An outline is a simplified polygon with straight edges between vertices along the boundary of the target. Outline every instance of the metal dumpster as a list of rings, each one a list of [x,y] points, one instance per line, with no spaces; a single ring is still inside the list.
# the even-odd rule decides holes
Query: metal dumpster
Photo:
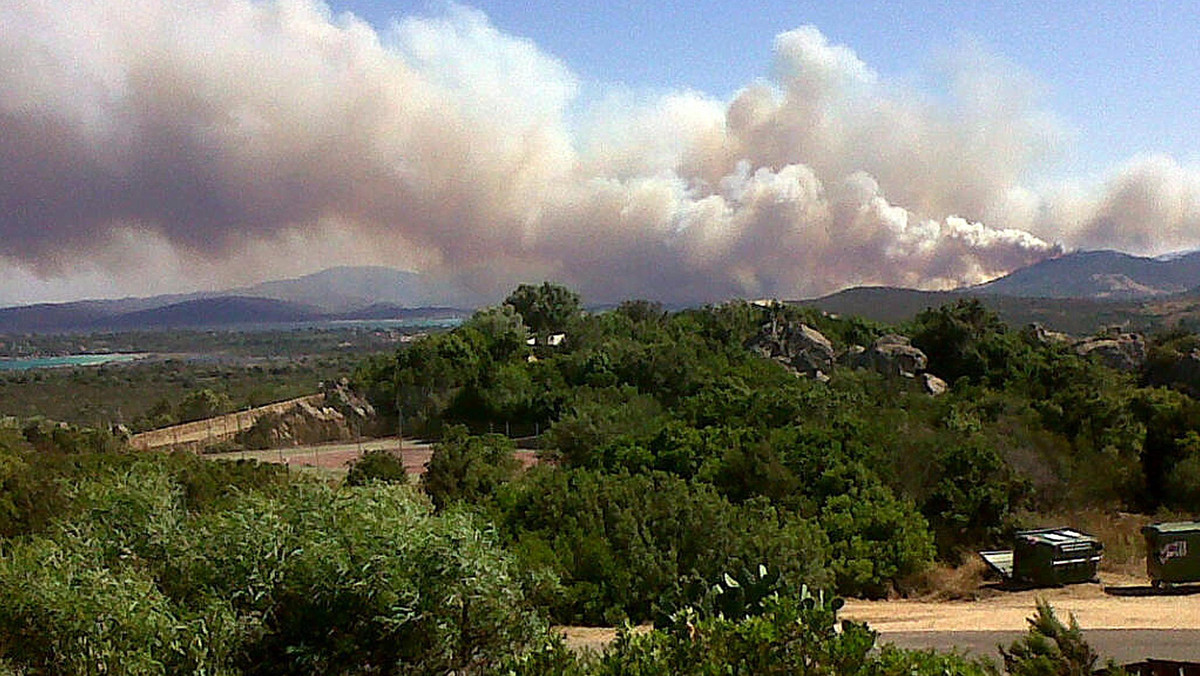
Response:
[[[1052,586],[1095,581],[1104,546],[1096,538],[1076,530],[1067,528],[1046,528],[1033,530],[1021,531],[1015,534],[1012,550],[980,552],[981,557],[1007,580],[1037,586]]]
[[[1141,531],[1146,540],[1147,552],[1147,573],[1153,585],[1157,587],[1167,584],[1194,582],[1200,581],[1200,521],[1158,523],[1145,526]]]

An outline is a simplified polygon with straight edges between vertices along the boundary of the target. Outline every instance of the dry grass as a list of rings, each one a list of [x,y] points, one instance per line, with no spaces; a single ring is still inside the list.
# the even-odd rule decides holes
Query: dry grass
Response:
[[[995,592],[984,584],[989,571],[987,565],[978,556],[969,556],[961,565],[935,564],[905,582],[902,586],[906,596],[929,601],[974,600]]]
[[[1099,539],[1104,545],[1104,556],[1100,568],[1101,577],[1107,582],[1128,584],[1144,581],[1146,574],[1145,544],[1140,528],[1155,521],[1173,519],[1174,515],[1161,515],[1157,518],[1123,512],[1088,509],[1042,514],[1025,514],[1020,520],[1024,527],[1070,527],[1087,533]],[[967,555],[961,565],[937,564],[905,581],[901,588],[902,596],[928,601],[979,600],[999,593],[991,583],[998,581],[984,562],[977,555]]]
[[[1140,531],[1142,527],[1154,521],[1151,517],[1123,512],[1088,509],[1040,515],[1031,515],[1026,522],[1032,524],[1043,524],[1049,526],[1066,526],[1080,530],[1099,539],[1104,544],[1104,555],[1100,568],[1100,572],[1124,576],[1145,576],[1145,541]]]

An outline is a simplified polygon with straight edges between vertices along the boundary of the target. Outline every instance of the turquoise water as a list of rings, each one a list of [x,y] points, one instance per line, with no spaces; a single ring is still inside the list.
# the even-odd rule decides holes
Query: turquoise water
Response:
[[[112,353],[110,354],[93,354],[14,359],[0,358],[0,371],[15,371],[44,368],[75,366],[92,366],[108,363],[132,361],[146,356],[141,354]]]

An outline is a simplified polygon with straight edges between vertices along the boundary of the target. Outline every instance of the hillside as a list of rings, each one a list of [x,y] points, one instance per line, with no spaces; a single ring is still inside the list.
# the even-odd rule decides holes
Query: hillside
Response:
[[[212,327],[239,325],[306,322],[319,320],[322,316],[315,308],[272,299],[228,296],[191,300],[161,307],[132,312],[102,319],[94,323],[93,327],[99,329],[118,330],[139,329],[149,327],[157,328]]]
[[[328,269],[298,278],[265,282],[254,286],[233,290],[237,295],[271,299],[313,306],[324,312],[344,313],[379,304],[410,307],[429,303],[434,299],[427,282],[420,274],[378,266],[349,267],[343,266]]]
[[[1088,298],[1053,298],[1019,297],[980,293],[976,290],[933,292],[885,287],[861,287],[842,291],[820,298],[798,301],[800,305],[815,307],[827,312],[845,316],[857,316],[884,323],[893,324],[909,320],[926,308],[937,307],[963,297],[975,297],[1012,327],[1020,327],[1034,322],[1052,330],[1075,334],[1091,334],[1106,326],[1119,325],[1135,330],[1152,331],[1167,326],[1197,321],[1191,315],[1200,316],[1200,294],[1182,294],[1153,301],[1107,301]]]
[[[1114,251],[1079,251],[1043,261],[969,290],[974,293],[1040,298],[1084,298],[1114,300],[1146,299],[1182,293],[1200,286],[1200,252],[1157,258],[1141,257]]]
[[[379,267],[340,267],[294,279],[280,280],[222,292],[204,292],[106,300],[94,300],[0,308],[0,333],[44,333],[196,327],[215,327],[327,321],[379,320],[454,317],[469,313],[452,306],[451,300],[468,299],[469,295],[451,286],[443,286],[414,273]]]

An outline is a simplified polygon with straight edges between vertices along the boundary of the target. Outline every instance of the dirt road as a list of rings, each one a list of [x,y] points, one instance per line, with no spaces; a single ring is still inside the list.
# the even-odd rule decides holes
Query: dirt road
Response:
[[[987,591],[980,599],[967,601],[918,601],[906,600],[874,601],[848,600],[842,614],[844,618],[867,622],[875,629],[882,632],[967,631],[1024,631],[1040,597],[1049,602],[1064,621],[1072,613],[1084,629],[1179,629],[1200,630],[1200,587],[1185,587],[1168,594],[1156,594],[1146,583],[1146,579],[1126,576],[1102,576],[1100,584],[1083,584],[1051,589],[1020,591]]]
[[[1064,622],[1074,613],[1088,641],[1102,657],[1125,663],[1151,658],[1200,661],[1200,586],[1183,587],[1161,595],[1147,585],[1144,578],[1101,574],[1102,584],[1084,584],[1059,588],[1009,592],[987,587],[980,590],[980,599],[965,601],[888,600],[878,601],[848,600],[840,615],[844,619],[864,621],[880,634],[880,643],[891,643],[904,648],[950,650],[955,649],[998,659],[997,645],[1009,645],[1029,628],[1027,619],[1035,613],[1038,599],[1045,598]],[[601,628],[568,627],[563,630],[571,647],[599,650],[612,640],[616,630]]]
[[[1064,622],[1073,614],[1084,631],[1085,638],[1102,657],[1123,664],[1149,658],[1200,661],[1200,586],[1183,587],[1161,594],[1149,587],[1144,578],[1101,574],[1102,584],[1085,584],[1053,589],[1021,591],[986,590],[983,598],[970,601],[937,602],[900,600],[888,601],[849,600],[841,613],[844,618],[865,621],[880,634],[880,641],[908,648],[956,649],[998,659],[998,645],[1009,645],[1029,628],[1027,619],[1034,614],[1038,598],[1047,600]]]
[[[297,467],[313,467],[331,470],[344,470],[349,464],[369,450],[383,449],[399,451],[399,446],[394,436],[351,443],[336,443],[256,451],[242,451],[205,456],[214,459],[254,459],[262,462],[281,463]],[[432,456],[432,446],[427,442],[414,439],[404,439],[402,456],[407,472],[411,475],[424,474],[426,465]],[[538,462],[534,451],[517,451],[513,455],[527,467]]]

